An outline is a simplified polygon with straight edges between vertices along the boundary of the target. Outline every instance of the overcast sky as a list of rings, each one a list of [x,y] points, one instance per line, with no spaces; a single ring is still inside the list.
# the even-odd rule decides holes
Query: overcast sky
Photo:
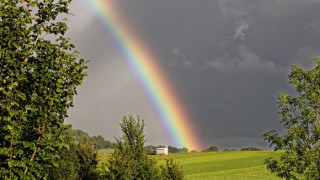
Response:
[[[215,145],[222,149],[227,148],[240,148],[246,146],[268,147],[262,136],[267,131],[274,129],[281,130],[279,110],[277,103],[277,95],[282,92],[293,94],[294,90],[288,83],[288,75],[290,71],[290,65],[297,64],[305,68],[312,68],[312,58],[320,56],[320,0],[159,0],[155,1],[145,0],[116,0],[117,12],[124,17],[125,23],[136,30],[146,46],[150,48],[174,86],[190,116],[196,133],[204,147]],[[80,57],[90,60],[88,71],[89,75],[78,89],[78,94],[75,99],[75,107],[69,111],[70,118],[66,122],[72,124],[74,128],[86,131],[91,135],[101,135],[110,141],[121,135],[119,123],[124,115],[131,114],[139,114],[145,121],[146,125],[145,132],[148,144],[159,145],[169,145],[170,141],[165,135],[157,117],[145,94],[121,57],[121,54],[99,20],[82,1],[74,0],[70,6],[73,16],[69,16],[69,30],[67,34],[80,52]]]

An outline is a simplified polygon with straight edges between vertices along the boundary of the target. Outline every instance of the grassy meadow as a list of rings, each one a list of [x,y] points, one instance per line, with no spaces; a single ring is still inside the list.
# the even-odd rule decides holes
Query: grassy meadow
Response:
[[[200,180],[204,179],[225,180],[232,179],[239,180],[237,179],[256,180],[268,180],[279,179],[275,175],[268,172],[264,164],[264,160],[269,157],[279,157],[281,153],[270,151],[231,151],[227,152],[204,152],[194,153],[176,154],[172,154],[165,156],[151,156],[160,164],[165,164],[165,159],[169,159],[171,158],[180,163],[184,170],[187,180]],[[100,156],[99,159],[101,163],[107,161],[108,156]]]

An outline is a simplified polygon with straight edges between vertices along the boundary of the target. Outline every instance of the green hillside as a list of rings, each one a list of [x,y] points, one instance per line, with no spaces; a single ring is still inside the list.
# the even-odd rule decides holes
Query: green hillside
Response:
[[[264,180],[279,179],[275,175],[268,172],[264,164],[264,160],[269,157],[279,157],[281,153],[277,153],[270,151],[238,151],[234,152],[220,152],[196,153],[178,154],[174,154],[166,156],[154,156],[160,165],[161,164],[165,163],[165,159],[172,158],[180,163],[183,167],[185,173],[188,180],[197,179],[197,180],[206,179],[215,179],[219,180],[236,179],[250,179],[255,180],[266,179]]]

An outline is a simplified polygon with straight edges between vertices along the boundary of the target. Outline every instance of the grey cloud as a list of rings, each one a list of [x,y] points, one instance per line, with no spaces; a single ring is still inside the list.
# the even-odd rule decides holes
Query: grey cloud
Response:
[[[173,61],[172,60],[170,66],[181,66],[185,68],[190,68],[193,64],[193,62],[189,60],[187,60],[186,56],[182,51],[180,48],[176,47],[171,50],[171,52],[175,57]]]
[[[245,37],[247,32],[250,27],[250,25],[247,21],[241,20],[239,22],[238,20],[235,24],[236,26],[235,28],[234,39],[245,41],[246,39]]]
[[[226,54],[222,57],[217,58],[217,59],[207,61],[204,65],[205,68],[213,68],[221,70],[225,72],[257,72],[262,72],[269,73],[278,72],[279,70],[275,63],[272,61],[267,60],[263,60],[254,52],[248,47],[244,45],[239,45],[238,48],[237,52],[237,56],[232,57],[228,54]]]
[[[320,57],[320,50],[315,49],[309,45],[301,47],[295,54],[294,54],[290,60],[291,65],[292,64],[295,64],[303,68],[311,68],[312,66],[312,62],[311,60],[316,57]]]
[[[236,1],[232,0],[217,0],[217,2],[218,2],[223,15],[226,17],[240,17],[240,18],[244,16],[248,13],[248,9],[252,9],[256,3],[249,3],[245,3],[240,0]],[[252,2],[252,0],[250,1]]]

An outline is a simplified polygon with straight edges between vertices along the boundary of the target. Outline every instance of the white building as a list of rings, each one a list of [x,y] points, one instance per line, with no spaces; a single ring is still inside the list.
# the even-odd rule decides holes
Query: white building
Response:
[[[168,148],[157,148],[156,150],[156,154],[159,155],[168,155]]]

